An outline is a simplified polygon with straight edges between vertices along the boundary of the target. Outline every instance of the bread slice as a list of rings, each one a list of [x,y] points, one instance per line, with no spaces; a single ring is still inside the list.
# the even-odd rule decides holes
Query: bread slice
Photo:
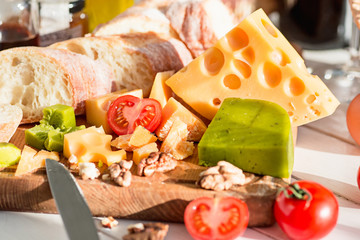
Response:
[[[173,70],[178,71],[186,65],[192,60],[191,54],[184,44],[180,41],[176,39],[162,36],[161,37],[153,33],[149,32],[147,33],[133,33],[109,36],[96,36],[71,39],[63,42],[56,43],[50,46],[52,48],[58,48],[65,49],[88,56],[93,59],[103,60],[113,69],[116,80],[115,85],[117,90],[124,89],[130,90],[142,88],[145,97],[149,96],[150,92],[156,73],[166,71]]]
[[[22,111],[20,107],[11,105],[9,104],[0,104],[0,142],[9,142],[9,141],[15,132],[20,123],[22,119]]]
[[[99,96],[110,92],[113,79],[113,74],[106,64],[100,62],[96,62],[88,57],[63,50],[47,48],[33,47],[21,47],[5,50],[0,52],[0,103],[19,106],[23,112],[23,116],[22,123],[27,123],[39,121],[42,117],[42,109],[47,106],[60,103],[74,107],[75,113],[80,114],[84,113],[86,99]]]
[[[167,9],[165,9],[165,15],[170,21],[172,27],[178,34],[181,40],[187,45],[194,57],[198,56],[217,42],[217,40],[223,36],[236,25],[234,16],[228,7],[227,8],[221,0],[184,0],[182,1],[172,1],[169,5]]]
[[[127,10],[108,22],[100,25],[93,31],[93,35],[99,36],[119,34],[127,33],[140,32],[154,32],[158,34],[168,36],[174,38],[178,38],[176,31],[171,28],[169,20],[165,16],[162,12],[155,8],[139,7],[135,6],[128,9]]]

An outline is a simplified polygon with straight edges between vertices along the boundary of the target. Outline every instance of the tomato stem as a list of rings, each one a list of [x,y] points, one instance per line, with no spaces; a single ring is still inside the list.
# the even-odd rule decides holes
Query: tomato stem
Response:
[[[286,198],[290,198],[302,200],[310,201],[312,197],[310,193],[305,189],[300,188],[300,186],[296,183],[292,184],[291,184],[287,187],[282,189],[281,191],[283,191]],[[291,194],[288,193],[291,192]]]

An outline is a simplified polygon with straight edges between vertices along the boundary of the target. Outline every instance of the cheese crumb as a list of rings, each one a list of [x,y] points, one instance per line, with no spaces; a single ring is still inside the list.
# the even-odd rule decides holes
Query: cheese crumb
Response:
[[[98,177],[100,174],[99,170],[96,167],[94,163],[85,162],[81,162],[80,164],[79,162],[79,174],[84,180],[88,179],[92,180]]]

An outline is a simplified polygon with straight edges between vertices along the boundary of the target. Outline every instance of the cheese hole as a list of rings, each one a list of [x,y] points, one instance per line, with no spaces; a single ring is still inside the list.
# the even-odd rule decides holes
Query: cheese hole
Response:
[[[218,98],[214,98],[213,100],[213,104],[216,106],[220,105],[221,104],[221,100]]]
[[[245,31],[240,28],[235,28],[229,32],[226,36],[226,38],[230,47],[231,47],[233,51],[236,51],[247,46],[249,44],[249,40],[248,36],[245,32]]]
[[[100,162],[100,161],[104,163],[107,163],[107,159],[103,154],[99,153],[92,153],[90,158],[90,162]]]
[[[237,59],[235,59],[234,62],[234,66],[239,70],[242,75],[246,78],[250,77],[251,73],[251,69],[249,65],[242,61]]]
[[[276,31],[273,26],[270,25],[266,20],[262,19],[261,20],[261,21],[266,30],[274,37],[276,37],[274,38],[278,37],[278,35]]]
[[[290,86],[290,91],[294,96],[298,96],[302,94],[305,90],[305,85],[303,81],[299,78],[297,77],[293,77],[292,79],[291,77],[289,88]]]
[[[227,75],[223,80],[225,86],[231,89],[239,89],[241,85],[241,81],[239,77],[234,74],[229,74],[231,75]]]
[[[290,117],[294,115],[295,114],[291,111],[288,111],[289,118]]]
[[[278,64],[282,66],[284,66],[290,63],[290,59],[289,58],[282,50],[278,49],[273,52],[272,52],[271,56],[273,61]]]
[[[82,140],[83,138],[84,143],[91,145],[97,146],[99,145],[103,145],[103,139],[96,134],[83,134]]]
[[[315,115],[320,116],[320,114],[321,112],[317,109],[312,106],[310,108]]]
[[[265,80],[268,85],[268,86],[273,88],[279,85],[281,81],[281,71],[279,67],[274,64],[270,62],[266,62],[264,65],[263,73],[264,73]]]
[[[242,53],[243,58],[250,64],[253,64],[255,60],[255,53],[252,47],[247,47]]]
[[[224,55],[218,48],[212,47],[207,51],[205,52],[204,61],[204,65],[206,69],[211,75],[215,75],[220,71],[224,64],[225,60]]]
[[[316,99],[316,96],[313,94],[309,95],[306,99],[306,101],[308,104],[312,104]]]

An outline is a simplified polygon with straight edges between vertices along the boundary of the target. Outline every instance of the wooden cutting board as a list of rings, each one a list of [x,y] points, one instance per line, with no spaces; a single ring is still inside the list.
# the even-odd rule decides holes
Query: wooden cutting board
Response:
[[[157,173],[150,177],[141,177],[133,175],[131,186],[127,188],[121,187],[110,181],[96,180],[83,180],[75,175],[94,216],[109,216],[132,219],[175,222],[182,222],[184,210],[189,201],[199,197],[207,196],[209,197],[234,196],[244,200],[247,204],[250,212],[249,226],[271,226],[275,221],[273,215],[273,205],[278,189],[286,185],[285,180],[266,176],[257,176],[253,174],[246,174],[251,180],[247,185],[234,187],[227,191],[217,192],[201,189],[196,185],[199,175],[205,168],[197,165],[198,160],[196,151],[193,156],[179,163],[176,169],[167,173]],[[46,174],[45,169],[40,169],[36,172],[19,177],[14,177],[15,167],[0,170],[0,210],[35,212],[44,213],[57,213],[55,202],[51,194]],[[24,145],[24,131],[29,125],[20,126],[11,140],[15,145],[22,149]],[[135,166],[133,166],[133,173],[135,172]]]

